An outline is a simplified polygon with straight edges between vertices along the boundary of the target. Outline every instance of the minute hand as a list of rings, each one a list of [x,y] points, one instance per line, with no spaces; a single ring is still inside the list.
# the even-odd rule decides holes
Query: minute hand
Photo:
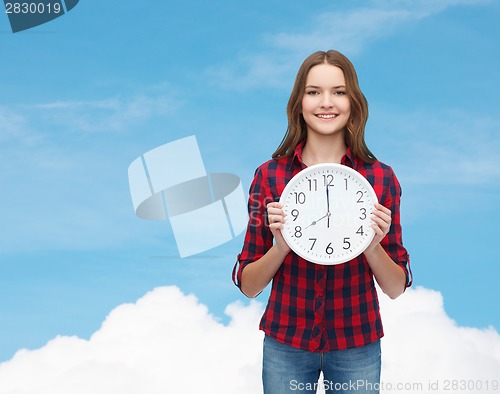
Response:
[[[329,186],[331,185],[327,185],[326,187],[326,191],[327,207],[327,217],[328,215],[327,227],[329,228],[331,212],[330,212],[329,195]]]
[[[327,207],[327,213],[330,213],[329,198],[329,186],[331,185],[327,185],[326,187],[326,191]]]
[[[329,218],[331,216],[329,204],[329,186],[331,185],[327,185],[326,187],[326,191],[327,209],[327,213],[322,217],[312,222],[311,224],[304,228],[306,229],[312,226],[317,224],[317,223],[325,218],[328,218],[328,219],[327,227],[329,228]]]

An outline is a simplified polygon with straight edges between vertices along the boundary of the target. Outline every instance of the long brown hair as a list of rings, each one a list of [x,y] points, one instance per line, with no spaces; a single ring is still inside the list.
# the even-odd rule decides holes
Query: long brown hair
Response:
[[[307,77],[309,72],[314,66],[325,63],[338,67],[343,71],[346,84],[346,91],[351,103],[351,113],[343,134],[345,143],[351,150],[353,155],[368,163],[374,162],[376,158],[366,145],[364,137],[365,126],[368,118],[368,103],[360,89],[356,72],[354,67],[347,57],[337,51],[331,50],[325,52],[320,50],[307,57],[299,69],[287,106],[288,127],[285,135],[280,145],[272,156],[274,159],[291,156],[298,144],[306,140],[307,134],[307,126],[302,115],[301,103],[304,95]]]

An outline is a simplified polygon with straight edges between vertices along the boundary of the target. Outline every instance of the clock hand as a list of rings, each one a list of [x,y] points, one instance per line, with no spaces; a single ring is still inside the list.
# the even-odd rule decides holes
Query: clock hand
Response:
[[[330,224],[330,218],[331,212],[330,212],[329,195],[329,186],[331,185],[327,185],[326,188],[327,207],[327,213],[328,219],[327,224],[327,228],[329,228]]]
[[[326,196],[327,208],[327,212],[324,216],[319,219],[314,221],[309,225],[306,227],[304,228],[306,229],[312,226],[317,224],[317,223],[325,218],[328,218],[327,225],[328,229],[329,228],[331,212],[330,213],[329,196],[329,186],[331,185],[327,185],[326,188]]]
[[[327,185],[326,187],[326,191],[327,207],[327,213],[330,213],[329,200],[329,185]]]
[[[327,212],[324,216],[319,219],[314,221],[309,225],[306,227],[304,228],[306,229],[312,226],[317,224],[320,221],[327,217],[329,218],[330,216],[330,212]]]

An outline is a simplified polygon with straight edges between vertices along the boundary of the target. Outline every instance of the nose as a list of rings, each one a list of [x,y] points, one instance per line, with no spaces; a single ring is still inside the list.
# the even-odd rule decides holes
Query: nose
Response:
[[[324,94],[322,95],[321,104],[321,108],[331,108],[334,106],[334,102],[333,97],[329,94]]]

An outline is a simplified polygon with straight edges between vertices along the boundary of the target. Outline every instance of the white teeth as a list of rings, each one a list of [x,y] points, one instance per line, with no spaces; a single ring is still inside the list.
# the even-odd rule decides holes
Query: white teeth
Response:
[[[336,117],[336,115],[317,115],[317,117],[325,119],[332,119]]]

